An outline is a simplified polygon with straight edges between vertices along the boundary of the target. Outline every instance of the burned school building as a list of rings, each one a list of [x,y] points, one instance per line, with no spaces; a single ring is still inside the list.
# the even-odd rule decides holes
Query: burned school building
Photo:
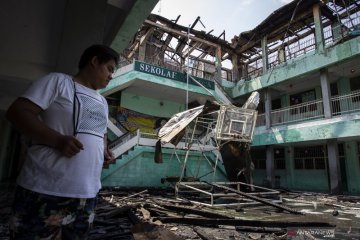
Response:
[[[83,46],[97,40],[113,46],[120,53],[121,61],[112,81],[101,92],[109,102],[110,119],[108,127],[110,146],[116,156],[115,162],[105,166],[102,172],[102,186],[167,188],[172,186],[177,180],[216,182],[234,181],[249,172],[251,181],[245,176],[246,181],[258,186],[296,190],[360,195],[360,89],[360,1],[352,0],[335,1],[311,0],[295,0],[275,11],[253,29],[234,36],[229,43],[225,38],[226,31],[216,37],[211,31],[206,32],[199,17],[189,26],[178,25],[179,16],[169,19],[150,13],[157,1],[129,1],[134,5],[118,7],[115,0],[101,13],[97,13],[98,20],[105,14],[109,23],[105,27],[91,17],[99,6],[91,6],[93,11],[83,12],[85,19],[91,20],[93,30],[87,29],[77,32],[83,24],[81,19],[70,25],[71,14],[79,5],[67,5],[62,16],[63,22],[50,21],[47,32],[38,31],[44,44],[41,48],[33,42],[28,43],[25,50],[20,40],[14,41],[9,49],[3,49],[7,57],[1,56],[0,83],[10,90],[0,95],[1,112],[5,112],[10,98],[19,94],[22,87],[46,72],[59,70],[72,73],[74,65],[67,55],[81,52]],[[18,170],[25,147],[21,142],[21,138],[2,116],[0,143],[1,182],[13,180]],[[189,126],[194,131],[187,131],[174,143],[169,141],[159,143],[159,134],[168,121],[179,113],[196,111],[207,107],[209,103],[220,104],[212,113],[208,107],[206,113],[219,114],[209,118],[205,116],[190,118],[185,127]],[[240,140],[238,145],[228,146],[224,154],[222,141],[227,141],[221,128],[225,123],[228,128],[227,134],[236,139],[235,131],[249,138]],[[249,110],[249,115],[240,121],[237,114],[245,114],[244,106],[255,91],[259,97],[255,114]],[[57,43],[50,43],[54,25],[58,29],[63,25],[62,38],[56,38]],[[15,26],[22,26],[22,36],[26,39],[26,32],[38,26],[36,22],[26,28],[23,22],[15,22]],[[226,165],[227,158],[236,159],[242,164]],[[75,37],[83,39],[84,45],[72,45]],[[20,62],[28,54],[35,54],[39,57]],[[220,109],[224,106],[232,106],[229,111]],[[122,24],[109,24],[120,19]],[[225,121],[228,112],[234,115]],[[0,47],[6,47],[4,38]],[[50,9],[51,3],[43,3]],[[230,158],[226,151],[232,151]],[[38,48],[27,49],[34,45]]]

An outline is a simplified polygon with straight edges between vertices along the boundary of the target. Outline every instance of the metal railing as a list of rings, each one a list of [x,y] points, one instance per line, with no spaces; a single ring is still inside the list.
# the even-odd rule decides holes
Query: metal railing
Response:
[[[317,100],[308,102],[278,109],[271,111],[271,126],[290,123],[303,121],[320,118],[324,117],[322,98]],[[257,127],[265,125],[265,114],[259,114],[257,121]]]
[[[178,62],[174,60],[167,58],[162,59],[162,60],[157,57],[153,58],[150,58],[146,57],[144,61],[144,62],[161,67],[174,71],[182,72],[186,72],[188,68],[187,67],[186,65],[182,65]],[[198,64],[200,63],[200,61],[192,60],[191,59],[192,63],[189,67],[189,74],[193,76],[209,80],[215,80],[216,76],[215,71],[214,73],[215,66],[215,62],[211,69],[206,69],[202,64]],[[224,67],[222,67],[221,70],[221,76],[222,80],[232,81],[232,70]]]
[[[129,133],[116,140],[110,144],[109,143],[109,148],[114,152],[115,158],[119,158],[122,154],[127,152],[127,151],[135,146],[150,146],[155,147],[156,143],[158,140],[158,135],[151,133],[146,133],[142,132],[138,129],[137,131]],[[191,144],[190,149],[194,151],[217,151],[217,148],[212,145],[203,145],[200,141],[196,141]],[[162,146],[164,148],[175,148],[181,150],[187,150],[189,145],[189,140],[185,137],[175,146],[172,144],[168,143]],[[201,136],[195,136],[191,139],[196,139]]]
[[[262,114],[258,114],[257,117],[256,124],[257,128],[258,126],[262,126],[266,125],[266,122],[265,115],[263,112]]]
[[[342,114],[347,113],[355,112],[360,110],[360,91],[356,91],[346,95],[335,96],[331,98],[331,107],[332,115],[334,116]]]
[[[282,124],[286,123],[297,122],[301,121],[314,119],[318,118],[322,118],[324,116],[322,100],[318,98],[318,100],[306,102],[306,103],[299,104],[275,110],[271,112],[271,124],[274,125]]]
[[[331,47],[335,43],[348,37],[352,35],[358,35],[360,31],[360,14],[355,13],[350,16],[344,17],[340,19],[341,23],[335,26],[329,25],[330,23],[326,22],[322,24],[326,25],[323,30],[324,43],[326,47]],[[308,53],[315,51],[316,47],[315,38],[314,32],[310,34],[306,34],[303,38],[299,39],[295,42],[290,43],[288,46],[282,47],[285,51],[285,61],[297,58]],[[261,57],[255,57],[248,62],[247,73],[243,73],[242,79],[248,80],[255,77],[261,76],[263,72],[263,66]],[[275,68],[276,66],[280,64],[278,57],[278,50],[276,51],[269,49],[270,54],[268,55],[268,59],[269,69]],[[262,55],[262,51],[256,53],[260,56]],[[284,44],[287,45],[286,41]],[[276,47],[279,49],[279,46]]]
[[[310,120],[313,119],[324,118],[324,113],[322,99],[317,99],[319,100],[312,101],[283,108],[271,111],[271,125],[277,125]],[[331,112],[332,116],[351,113],[353,112],[360,111],[360,90],[358,90],[346,95],[335,96],[331,97]],[[266,123],[265,114],[258,114],[256,126],[264,126]]]
[[[304,37],[306,38],[300,39],[296,42],[291,44],[287,47],[285,49],[286,56],[286,60],[293,59],[303,55],[307,53],[315,50],[315,38],[314,34],[311,34],[311,35]]]

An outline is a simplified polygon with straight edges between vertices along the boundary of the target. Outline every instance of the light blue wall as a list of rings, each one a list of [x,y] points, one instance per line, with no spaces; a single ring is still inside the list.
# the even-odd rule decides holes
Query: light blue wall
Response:
[[[357,154],[358,150],[357,143],[358,142],[353,141],[345,143],[344,148],[345,146],[345,164],[347,177],[348,192],[352,193],[353,194],[360,194],[360,165],[359,161],[360,161]]]
[[[153,116],[160,117],[166,117],[168,118],[177,113],[185,110],[185,105],[174,102],[158,99],[150,98],[142,96],[137,95],[123,91],[121,98],[121,106],[132,110]]]
[[[356,137],[360,136],[360,114],[354,114],[352,115],[347,115],[342,119],[322,120],[307,122],[296,125],[292,125],[277,127],[273,127],[268,130],[256,131],[255,132],[252,143],[252,146],[259,146],[275,144],[279,144],[300,142],[309,141],[320,140],[324,140],[334,138]]]
[[[163,185],[161,182],[161,178],[181,175],[182,167],[175,155],[172,154],[173,150],[162,149],[163,163],[154,163],[154,148],[137,146],[133,151],[139,153],[135,156],[131,156],[128,160],[127,158],[121,159],[111,166],[112,170],[104,169],[102,175],[102,182],[103,186],[137,187],[169,187],[168,183]],[[203,176],[200,180],[209,181],[226,181],[226,177],[224,175],[224,169],[222,165],[217,166],[222,170],[216,173],[215,178],[213,178],[212,167],[204,157],[198,152],[192,152],[189,156],[187,163],[187,176],[194,176],[198,177]],[[184,159],[185,151],[179,151],[178,149],[177,153],[182,162]],[[111,174],[108,174],[107,171],[111,171]]]

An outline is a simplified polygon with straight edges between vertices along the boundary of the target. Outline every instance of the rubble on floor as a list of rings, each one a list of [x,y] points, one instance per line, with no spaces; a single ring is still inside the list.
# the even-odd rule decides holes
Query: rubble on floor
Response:
[[[281,192],[282,205],[286,209],[280,209],[275,206],[259,203],[237,206],[232,204],[213,207],[195,203],[186,199],[175,198],[174,192],[167,190],[142,189],[127,191],[117,188],[104,190],[100,194],[100,201],[97,220],[90,239],[97,239],[94,232],[113,226],[113,230],[107,229],[108,238],[103,235],[101,239],[209,239],[290,239],[288,234],[301,229],[306,237],[300,239],[323,239],[318,236],[311,236],[311,233],[317,234],[314,230],[320,231],[324,234],[334,234],[331,239],[356,239],[360,234],[360,197],[337,196],[315,193],[293,192]],[[132,225],[127,228],[122,228],[117,221],[126,215]],[[121,238],[112,238],[111,234],[120,233],[120,229],[134,235]],[[292,208],[294,212],[285,211]],[[296,210],[302,214],[295,214]],[[301,234],[300,231],[294,234]]]
[[[191,239],[195,240],[244,239],[326,239],[321,237],[327,235],[327,239],[357,239],[360,234],[360,197],[354,196],[339,196],[316,193],[280,191],[279,195],[282,203],[270,204],[258,202],[251,202],[251,204],[224,204],[220,206],[209,206],[197,203],[185,198],[175,198],[174,190],[150,189],[133,189],[109,188],[102,190],[99,194],[99,199],[94,226],[90,234],[89,240],[102,239],[164,240]],[[11,193],[2,193],[0,201],[1,210],[0,239],[8,239],[7,221],[10,211]],[[276,206],[281,205],[285,208],[280,208]]]

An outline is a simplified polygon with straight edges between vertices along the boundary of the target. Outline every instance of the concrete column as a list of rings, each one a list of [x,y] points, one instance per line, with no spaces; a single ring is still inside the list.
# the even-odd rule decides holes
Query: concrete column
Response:
[[[332,139],[327,141],[328,161],[329,172],[330,186],[330,192],[333,194],[338,194],[342,192],[341,180],[341,176],[340,165],[338,154],[338,145],[337,140]]]
[[[287,188],[292,188],[294,185],[294,171],[295,167],[294,166],[294,148],[293,146],[289,146],[285,148],[285,153],[286,169]]]
[[[271,98],[271,90],[270,88],[266,88],[265,91],[265,96],[264,94],[265,102],[265,117],[266,129],[270,129],[271,127],[271,107],[272,109],[271,103],[272,99]]]
[[[273,150],[273,146],[266,146],[266,170],[267,180],[270,184],[270,188],[271,186],[273,188],[275,184],[274,177],[274,161]]]
[[[262,59],[263,69],[262,71],[264,75],[266,73],[269,66],[268,61],[269,63],[268,58],[268,51],[267,42],[267,38],[266,36],[261,39],[262,55]]]
[[[278,60],[279,64],[280,64],[286,61],[286,59],[285,48],[283,47],[279,49],[278,50]]]
[[[242,67],[242,72],[241,70],[242,74],[242,78],[247,78],[248,76],[248,64],[243,64]]]
[[[352,142],[347,142],[344,144],[345,156],[346,174],[348,187],[348,191],[352,194],[360,194],[360,183],[359,185],[360,179],[360,164],[359,159],[358,152],[360,152],[360,149],[357,149],[360,147],[356,141],[350,141]]]
[[[221,73],[221,66],[222,68],[221,61],[221,48],[220,46],[216,48],[216,59],[215,63],[216,73],[216,78],[215,78],[220,84],[221,82],[221,78],[222,80]]]
[[[318,53],[324,53],[324,41],[323,28],[321,20],[321,13],[320,6],[321,5],[317,4],[313,6],[313,13],[315,28],[315,42]]]
[[[237,82],[240,78],[239,77],[239,72],[238,57],[235,53],[233,56],[232,54],[232,66],[233,64],[232,71],[232,80],[233,82]]]
[[[331,93],[329,80],[328,73],[327,69],[323,69],[320,71],[320,75],[321,87],[322,95],[324,110],[324,114],[325,118],[330,118],[332,117],[331,110]]]

